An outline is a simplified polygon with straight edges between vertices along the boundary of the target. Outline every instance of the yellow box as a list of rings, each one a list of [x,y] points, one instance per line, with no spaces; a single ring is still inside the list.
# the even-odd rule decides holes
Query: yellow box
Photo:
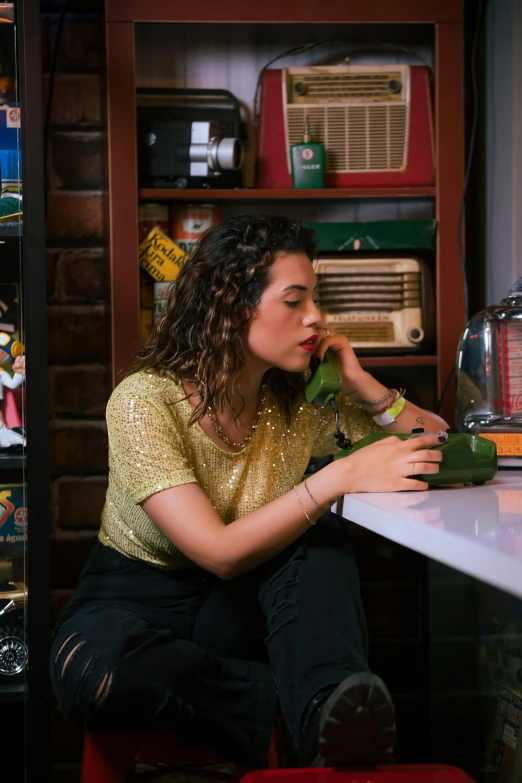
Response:
[[[175,243],[167,236],[157,228],[153,228],[139,246],[139,262],[142,268],[146,270],[155,280],[159,282],[175,280],[188,255]]]

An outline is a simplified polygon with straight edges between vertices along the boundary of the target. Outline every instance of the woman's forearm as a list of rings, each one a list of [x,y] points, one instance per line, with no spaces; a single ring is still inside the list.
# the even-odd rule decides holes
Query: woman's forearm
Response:
[[[276,499],[226,525],[217,513],[216,509],[197,483],[189,483],[159,491],[142,501],[143,509],[169,540],[193,562],[223,579],[231,579],[260,565],[269,560],[295,541],[327,510],[340,495],[355,492],[391,492],[403,490],[425,490],[428,484],[412,474],[412,465],[416,463],[420,473],[436,472],[442,456],[440,451],[429,451],[440,444],[438,435],[427,435],[416,439],[401,440],[393,437],[381,439],[349,456],[335,460],[290,490]]]
[[[414,429],[423,428],[425,432],[436,432],[442,430],[446,430],[449,426],[441,417],[436,414],[421,408],[410,402],[406,401],[404,408],[393,423],[382,428],[389,432],[410,432]]]
[[[276,555],[302,535],[334,501],[343,492],[349,491],[349,481],[331,463],[307,479],[308,492],[302,480],[292,489],[276,499],[226,525],[218,515],[214,507],[197,483],[184,484],[155,493],[144,500],[142,505],[145,512],[172,543],[191,560],[222,579],[231,579],[260,565]],[[187,516],[192,522],[187,526]]]
[[[295,488],[269,503],[226,526],[220,543],[221,563],[225,565],[222,578],[233,578],[266,562],[292,543],[310,527],[325,511],[329,510],[341,492],[332,466],[327,466],[306,480],[307,488],[302,481]],[[318,507],[314,501],[322,507]]]
[[[393,392],[367,372],[362,372],[356,382],[342,388],[344,393],[354,402],[362,406],[370,417],[393,403]],[[406,400],[406,404],[393,423],[382,428],[386,431],[393,432],[408,432],[416,428],[423,428],[427,432],[442,430],[447,428],[448,424],[438,415],[423,409]]]

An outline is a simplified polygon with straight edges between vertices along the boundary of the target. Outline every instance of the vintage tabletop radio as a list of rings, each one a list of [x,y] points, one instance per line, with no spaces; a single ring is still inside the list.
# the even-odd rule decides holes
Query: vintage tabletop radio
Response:
[[[324,314],[328,327],[347,337],[357,352],[404,353],[419,352],[431,347],[434,331],[433,295],[430,275],[427,263],[419,258],[379,258],[358,256],[347,258],[331,257],[318,259],[317,268],[319,305]]]
[[[290,148],[301,141],[307,116],[313,140],[323,144],[326,149],[325,187],[380,187],[429,186],[434,183],[434,133],[428,68],[423,66],[393,65],[343,65],[265,69],[261,79],[260,109],[257,143],[257,188],[292,188]]]
[[[513,285],[508,295],[500,304],[485,308],[470,319],[463,333],[458,351],[457,364],[457,386],[456,419],[459,429],[479,434],[496,442],[500,465],[522,468],[522,276]]]

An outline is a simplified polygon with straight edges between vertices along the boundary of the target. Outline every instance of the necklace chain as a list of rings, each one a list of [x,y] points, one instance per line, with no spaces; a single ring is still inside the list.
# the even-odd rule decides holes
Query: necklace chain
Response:
[[[229,437],[225,434],[214,413],[210,406],[207,407],[207,414],[212,425],[219,438],[227,445],[231,445],[235,448],[245,448],[247,444],[253,437],[258,426],[262,411],[265,398],[265,385],[262,385],[260,392],[260,400],[255,420],[248,435],[241,441],[231,441]]]

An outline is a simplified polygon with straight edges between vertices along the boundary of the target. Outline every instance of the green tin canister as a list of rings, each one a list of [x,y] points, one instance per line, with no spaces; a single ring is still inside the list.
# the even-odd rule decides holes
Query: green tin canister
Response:
[[[308,115],[305,118],[305,128],[302,142],[291,146],[290,151],[293,188],[298,189],[320,189],[324,187],[325,169],[325,148],[323,144],[318,142],[314,142],[311,135]]]

